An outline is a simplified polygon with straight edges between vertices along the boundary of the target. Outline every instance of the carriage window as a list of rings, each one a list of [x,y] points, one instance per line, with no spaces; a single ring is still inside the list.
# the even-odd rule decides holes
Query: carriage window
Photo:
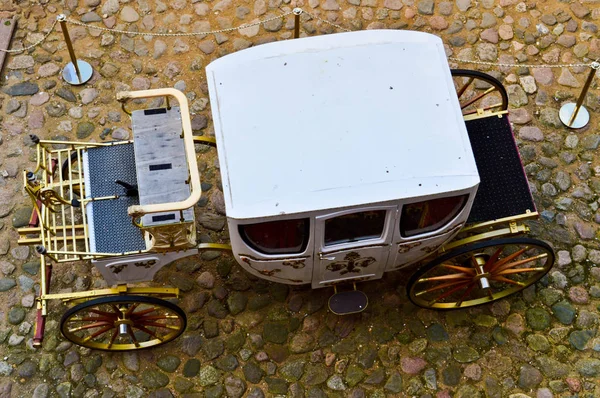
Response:
[[[239,225],[239,231],[241,236],[245,243],[258,252],[266,254],[283,254],[300,253],[305,250],[308,242],[309,230],[309,218],[302,219],[275,221],[244,225]]]
[[[463,195],[459,196],[442,198],[425,201],[404,205],[402,211],[400,225],[401,235],[405,237],[417,235],[437,230],[443,227],[459,213],[467,202],[468,195]]]
[[[375,211],[366,211],[343,215],[325,221],[325,246],[378,238],[382,236],[385,224],[386,210],[377,210]]]

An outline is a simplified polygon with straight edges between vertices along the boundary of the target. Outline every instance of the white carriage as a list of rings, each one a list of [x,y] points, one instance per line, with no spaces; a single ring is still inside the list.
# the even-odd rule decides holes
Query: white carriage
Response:
[[[105,143],[55,142],[38,140],[38,165],[35,171],[24,173],[25,187],[36,207],[30,227],[21,230],[21,244],[35,244],[42,255],[41,285],[35,343],[41,344],[48,299],[59,299],[78,303],[62,317],[61,330],[70,341],[92,348],[108,350],[133,350],[162,344],[179,336],[186,327],[185,313],[173,304],[158,297],[178,297],[178,289],[135,287],[134,283],[150,281],[162,266],[203,249],[231,249],[237,262],[250,273],[273,282],[321,287],[349,284],[355,289],[336,292],[330,300],[330,309],[338,315],[365,310],[368,300],[355,283],[382,278],[385,273],[430,259],[418,268],[408,284],[409,299],[423,307],[447,309],[483,304],[507,296],[539,280],[553,266],[553,250],[543,242],[526,238],[504,238],[529,231],[523,220],[537,216],[506,113],[507,95],[499,81],[478,71],[450,71],[441,40],[430,34],[402,31],[364,31],[266,44],[226,56],[206,67],[216,138],[192,136],[187,98],[175,88],[118,93],[123,104],[132,99],[166,96],[166,107],[132,111],[133,141]],[[217,144],[231,245],[197,244],[193,205],[201,198],[200,178],[193,143]],[[90,259],[112,288],[87,292],[50,294],[51,262],[59,263]],[[171,107],[168,97],[179,104]]]

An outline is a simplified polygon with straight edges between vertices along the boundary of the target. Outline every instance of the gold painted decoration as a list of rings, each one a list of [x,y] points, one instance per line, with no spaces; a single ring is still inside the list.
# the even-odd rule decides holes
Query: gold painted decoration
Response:
[[[344,260],[335,261],[327,265],[326,269],[333,272],[340,272],[340,275],[344,275],[348,273],[361,273],[361,268],[365,268],[374,263],[377,260],[373,257],[362,257],[356,252],[349,252],[344,258]]]
[[[166,225],[162,225],[144,228],[144,231],[150,234],[151,238],[151,251],[164,251],[183,250],[193,248],[195,247],[195,231],[194,224],[190,222]]]
[[[301,259],[299,260],[287,260],[282,262],[282,265],[291,267],[295,269],[301,269],[305,267],[305,259]]]

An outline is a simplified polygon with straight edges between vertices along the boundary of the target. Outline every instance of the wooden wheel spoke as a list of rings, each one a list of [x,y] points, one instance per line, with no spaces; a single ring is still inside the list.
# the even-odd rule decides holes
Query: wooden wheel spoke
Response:
[[[108,312],[95,309],[90,309],[89,312],[99,315],[104,316],[111,318],[111,319],[115,317],[116,314],[113,312]]]
[[[135,318],[144,316],[145,315],[156,311],[157,309],[153,307],[151,308],[150,308],[136,312],[131,313],[131,318]]]
[[[70,323],[73,322],[89,322],[102,321],[113,322],[115,318],[116,317],[84,317],[82,318],[70,318],[70,319],[66,321]]]
[[[489,272],[489,270],[490,266],[494,264],[498,259],[501,253],[504,248],[504,246],[502,246],[495,251],[486,262],[483,267],[484,271],[485,272]]]
[[[470,275],[459,273],[461,274],[451,274],[438,276],[423,278],[419,279],[418,282],[427,282],[434,281],[453,280],[460,279],[465,280],[469,280],[472,278]]]
[[[503,104],[501,103],[496,103],[491,105],[480,108],[473,109],[469,110],[463,110],[462,114],[465,116],[475,114],[481,111],[485,111],[497,108],[501,108]]]
[[[506,263],[511,261],[524,253],[528,248],[523,248],[512,254],[494,263],[488,272],[492,273],[499,267]]]
[[[458,90],[457,91],[457,95],[459,98],[463,95],[467,88],[471,85],[474,80],[474,77],[469,77],[469,80]]]
[[[113,328],[113,325],[109,325],[111,326],[106,326],[106,327],[94,333],[89,335],[82,340],[84,342],[90,341],[90,340],[99,336],[103,334],[109,330]]]
[[[525,286],[525,284],[521,282],[515,281],[512,280],[503,276],[491,276],[490,279],[496,281],[502,282],[519,286]]]
[[[465,280],[460,280],[456,282],[450,282],[444,283],[437,285],[425,290],[422,290],[414,295],[418,296],[438,290],[458,285],[459,284],[463,284],[467,281]]]
[[[460,307],[462,304],[464,300],[471,292],[476,285],[474,280],[473,282],[471,282],[467,288],[467,290],[463,293],[459,299],[456,304],[457,307]]]
[[[140,323],[145,326],[151,326],[165,328],[174,330],[178,330],[180,326],[164,324],[156,322],[135,321],[136,328],[137,326],[138,328]]]
[[[163,339],[163,338],[159,336],[149,329],[141,325],[134,325],[134,327],[144,332],[153,337],[162,341]]]
[[[440,266],[448,269],[452,269],[463,273],[466,274],[474,275],[476,272],[473,268],[463,267],[455,265],[449,264],[441,264]]]
[[[538,272],[542,272],[546,269],[542,267],[538,267],[536,268],[530,268],[510,269],[504,270],[500,272],[495,273],[494,275],[504,275],[522,273]]]
[[[532,261],[539,260],[539,259],[547,257],[547,253],[544,253],[539,255],[516,261],[507,263],[501,266],[496,268],[493,274],[497,274],[499,272],[516,267],[521,265],[526,264]]]
[[[429,302],[434,303],[439,302],[440,300],[450,296],[461,289],[467,287],[470,283],[471,285],[472,281],[467,281],[446,292],[443,293],[431,301]]]
[[[500,107],[502,106],[502,105],[501,101],[500,103],[497,103],[483,107],[482,110],[488,110]]]
[[[166,315],[161,315],[151,316],[136,318],[135,320],[136,322],[152,320],[174,319],[178,319],[179,317],[175,315],[168,315],[164,314]]]
[[[110,340],[107,346],[107,347],[109,350],[112,346],[118,334],[118,330],[119,329],[115,328]]]
[[[136,347],[139,347],[139,343],[133,332],[132,328],[127,328],[129,334],[133,343]]]
[[[133,303],[128,309],[126,313],[126,317],[129,317],[133,312],[139,305],[141,303]]]
[[[113,322],[107,322],[103,321],[101,322],[97,322],[85,325],[80,326],[72,329],[69,329],[69,332],[72,333],[83,330],[96,328],[104,326],[108,326],[111,327],[113,326]]]
[[[461,109],[463,109],[470,105],[489,94],[490,93],[496,90],[496,88],[495,87],[491,87],[491,88],[479,94],[463,103],[461,103]]]

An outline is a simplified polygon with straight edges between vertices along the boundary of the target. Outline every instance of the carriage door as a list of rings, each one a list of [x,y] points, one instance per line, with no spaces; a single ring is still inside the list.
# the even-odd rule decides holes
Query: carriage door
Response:
[[[342,282],[360,281],[381,278],[388,260],[397,206],[381,206],[363,209],[354,209],[321,216],[316,218],[315,250],[315,264],[313,268],[312,288],[318,288]]]

